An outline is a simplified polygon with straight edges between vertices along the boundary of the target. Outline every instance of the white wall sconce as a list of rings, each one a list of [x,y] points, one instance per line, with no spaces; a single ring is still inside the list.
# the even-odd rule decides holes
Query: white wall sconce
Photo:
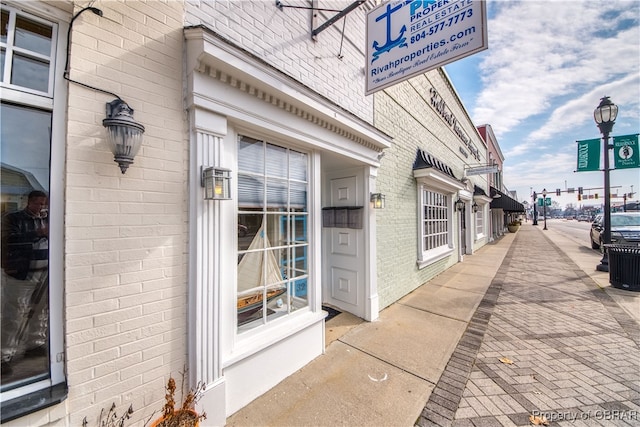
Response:
[[[103,125],[106,129],[107,135],[107,142],[114,156],[114,161],[118,163],[123,175],[133,161],[141,146],[142,140],[142,136],[145,130],[144,126],[133,119],[133,109],[120,99],[115,100],[106,104],[106,117],[103,121]]]
[[[479,207],[477,203],[475,201],[472,206],[472,209],[474,213],[477,213],[479,209]]]
[[[385,195],[381,193],[371,193],[370,198],[371,203],[373,204],[373,208],[376,209],[384,209],[385,207]]]
[[[455,206],[456,210],[461,211],[464,209],[464,200],[463,202],[460,198],[455,202]]]
[[[208,167],[202,171],[201,185],[204,187],[205,191],[204,200],[231,200],[230,185],[231,178],[230,175],[231,170],[216,167]]]

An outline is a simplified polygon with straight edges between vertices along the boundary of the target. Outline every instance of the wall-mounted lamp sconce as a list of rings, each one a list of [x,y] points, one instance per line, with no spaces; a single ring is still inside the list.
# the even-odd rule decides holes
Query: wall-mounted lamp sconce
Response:
[[[464,200],[463,202],[460,198],[455,202],[455,206],[456,210],[461,211],[464,209]]]
[[[230,186],[230,170],[216,167],[208,167],[202,171],[202,180],[201,184],[205,190],[204,200],[227,200],[231,199]]]
[[[477,203],[475,201],[472,206],[472,209],[474,213],[477,213],[479,209],[479,207]]]
[[[385,207],[385,197],[386,196],[381,193],[371,193],[370,198],[371,203],[372,202],[374,210],[375,209],[384,209]]]
[[[142,142],[142,136],[145,130],[144,126],[133,119],[133,109],[120,99],[115,100],[106,104],[106,117],[103,121],[103,125],[107,131],[107,141],[111,150],[114,155],[114,161],[118,163],[122,173],[124,174],[139,150]]]

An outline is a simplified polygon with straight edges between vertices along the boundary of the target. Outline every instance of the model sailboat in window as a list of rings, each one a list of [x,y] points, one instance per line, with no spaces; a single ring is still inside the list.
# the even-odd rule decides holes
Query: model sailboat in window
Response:
[[[286,292],[286,287],[274,250],[268,250],[272,247],[262,225],[238,265],[238,291],[237,304],[238,320],[240,324],[260,317],[266,304],[277,298]]]

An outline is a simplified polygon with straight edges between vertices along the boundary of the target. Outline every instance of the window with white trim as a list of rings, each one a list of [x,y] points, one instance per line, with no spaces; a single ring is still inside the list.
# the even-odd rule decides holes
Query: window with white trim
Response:
[[[452,208],[451,195],[434,189],[422,187],[420,191],[420,225],[419,264],[423,266],[430,262],[435,261],[451,253],[452,247]]]
[[[443,246],[448,246],[449,240],[449,229],[448,210],[449,198],[447,195],[425,189],[423,192],[423,200],[422,204],[423,210],[423,226],[422,230],[423,247],[425,251],[436,249]]]
[[[307,290],[309,273],[308,184],[309,158],[308,154],[280,145],[240,135],[238,146],[238,254],[237,277],[237,316],[239,333],[252,329],[287,315],[309,305]]]
[[[484,235],[484,210],[482,206],[480,206],[478,210],[475,214],[475,226],[476,238],[478,239],[483,237]]]
[[[63,41],[58,37],[60,24],[36,15],[39,3],[29,2],[23,10],[20,3],[2,4],[0,44],[1,128],[1,210],[2,218],[1,335],[2,369],[0,391],[2,406],[2,423],[58,402],[66,395],[63,348],[62,263],[63,241],[49,236],[61,236],[63,206],[60,182],[64,165],[57,159],[63,159],[64,109],[56,107],[67,102],[64,94],[61,102],[54,102],[54,82],[62,77],[62,67],[56,67],[56,52],[63,50]],[[50,12],[42,15],[52,18]]]

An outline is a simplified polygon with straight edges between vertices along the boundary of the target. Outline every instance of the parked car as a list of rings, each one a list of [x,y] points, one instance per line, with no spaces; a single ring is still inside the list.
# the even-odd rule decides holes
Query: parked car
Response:
[[[611,214],[611,243],[636,244],[640,246],[640,212],[616,212]],[[595,218],[592,224],[590,232],[591,247],[594,249],[599,249],[603,250],[602,243],[602,237],[604,230],[604,218],[602,214],[598,214]]]

